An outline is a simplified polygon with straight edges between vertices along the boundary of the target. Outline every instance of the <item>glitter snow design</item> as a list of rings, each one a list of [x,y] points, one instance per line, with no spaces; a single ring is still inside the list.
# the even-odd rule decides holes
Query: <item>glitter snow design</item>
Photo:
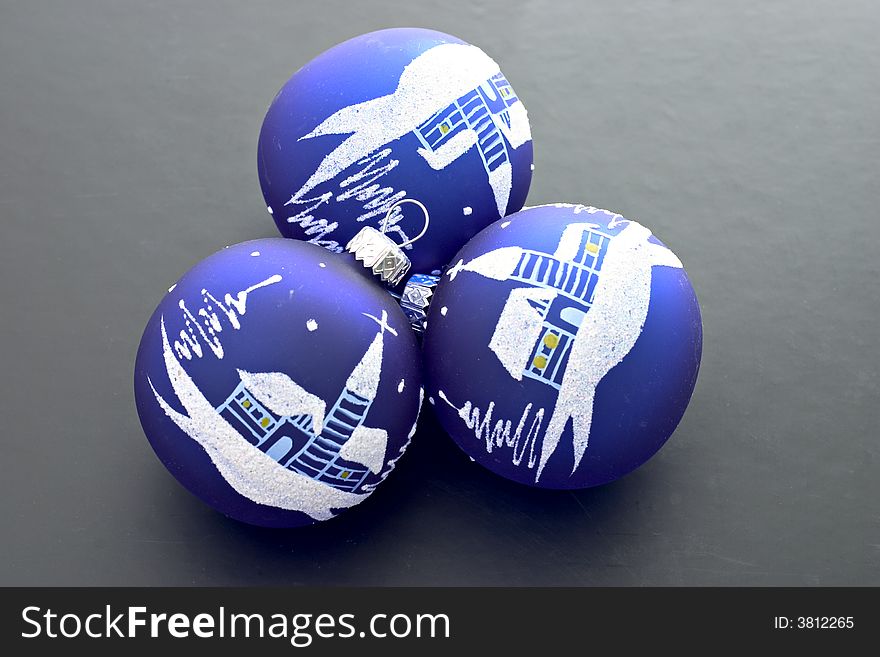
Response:
[[[396,336],[396,331],[387,324],[387,314],[383,311],[380,318],[365,314],[379,325],[378,331],[362,358],[348,376],[339,397],[330,405],[298,384],[285,374],[277,372],[253,373],[239,370],[240,382],[216,409],[204,396],[178,360],[169,342],[163,317],[161,323],[164,362],[171,385],[186,414],[175,411],[148,380],[159,405],[181,430],[203,447],[222,476],[238,493],[259,504],[302,512],[317,520],[324,520],[334,516],[333,510],[350,507],[365,499],[378,483],[364,484],[369,473],[378,474],[383,481],[393,467],[390,463],[383,474],[388,437],[384,429],[364,425],[380,384],[385,334]]]
[[[246,313],[249,295],[260,289],[276,284],[282,280],[281,274],[276,274],[264,280],[239,291],[216,296],[205,288],[201,290],[203,306],[194,313],[187,307],[183,299],[179,300],[178,305],[184,316],[184,329],[179,332],[179,339],[175,339],[173,344],[174,350],[178,356],[190,361],[193,357],[200,358],[204,355],[203,344],[219,359],[224,358],[224,351],[220,336],[227,326],[234,330],[241,330],[241,321]]]
[[[531,140],[527,112],[495,62],[479,48],[464,44],[441,44],[426,50],[405,67],[393,93],[340,109],[299,139],[307,140],[329,135],[350,135],[325,157],[314,172],[285,204],[298,211],[286,220],[301,226],[313,242],[338,252],[342,246],[330,237],[338,225],[319,217],[319,208],[326,203],[356,198],[365,208],[356,221],[385,215],[407,192],[380,185],[380,180],[400,163],[390,158],[392,143],[409,133],[415,134],[420,144],[417,152],[433,170],[442,170],[474,148],[479,154],[500,215],[505,214],[512,187],[511,149],[516,149]],[[339,193],[313,194],[315,188],[333,179],[354,165],[361,167],[339,184]],[[397,232],[403,240],[409,239],[398,225],[403,215],[395,210],[385,223],[386,232]]]
[[[574,223],[566,227],[553,254],[515,247],[500,247],[466,263],[459,261],[448,273],[451,279],[466,271],[499,281],[513,281],[527,285],[512,290],[504,306],[488,346],[514,380],[531,379],[558,390],[556,403],[546,427],[537,464],[536,483],[558,444],[562,434],[571,419],[573,431],[574,459],[572,474],[578,467],[588,446],[596,387],[605,375],[629,353],[640,335],[646,320],[651,292],[651,268],[655,266],[683,267],[678,258],[666,247],[650,242],[651,231],[637,223],[588,206],[561,206],[572,208],[575,214],[603,212],[610,215],[609,229],[623,223],[623,229],[614,237],[604,233],[596,223]],[[487,449],[510,442],[510,422],[498,421],[494,429],[489,426],[494,401],[490,403],[482,422],[469,400],[460,408],[443,396],[480,439],[487,435]],[[517,446],[530,409],[525,409],[515,440]],[[514,453],[514,464],[522,458],[525,447]],[[537,431],[532,428],[525,443],[531,443]],[[534,416],[539,424],[545,409],[539,409]],[[528,468],[536,462],[528,459]]]

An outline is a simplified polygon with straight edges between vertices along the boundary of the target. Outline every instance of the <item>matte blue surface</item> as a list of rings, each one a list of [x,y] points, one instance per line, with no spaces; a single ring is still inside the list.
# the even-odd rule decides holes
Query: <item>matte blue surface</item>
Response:
[[[496,428],[498,420],[511,422],[510,434],[514,434],[526,404],[533,404],[524,426],[527,432],[539,407],[546,411],[534,444],[535,455],[540,454],[543,436],[556,402],[557,390],[543,382],[525,377],[515,380],[488,346],[510,291],[526,286],[521,282],[495,280],[464,270],[451,279],[444,274],[430,308],[424,346],[428,395],[442,425],[464,451],[483,466],[514,481],[548,488],[573,489],[603,484],[623,476],[649,459],[668,439],[684,414],[697,379],[702,347],[702,328],[698,302],[684,269],[654,265],[651,276],[651,297],[643,330],[627,355],[603,377],[596,388],[589,442],[581,463],[573,473],[572,422],[568,423],[537,484],[535,482],[536,463],[528,468],[528,455],[517,465],[512,464],[513,447],[506,445],[487,451],[486,443],[440,395],[441,390],[459,408],[467,401],[480,410],[480,423],[485,420],[487,407],[494,402],[489,430]],[[589,214],[566,208],[543,206],[522,211],[485,229],[467,244],[453,260],[468,262],[497,248],[516,246],[553,254],[564,229],[573,222],[597,223],[600,232],[615,240],[628,222],[603,211]],[[650,243],[662,244],[652,236]]]
[[[370,157],[377,157],[373,163],[355,163],[332,179],[317,186],[305,196],[313,202],[290,203],[292,197],[316,170],[324,158],[349,137],[350,133],[325,135],[301,139],[338,110],[394,93],[405,67],[430,48],[447,43],[464,44],[460,39],[440,32],[413,28],[397,28],[363,34],[327,50],[298,70],[279,91],[267,111],[260,134],[257,157],[259,180],[267,204],[281,233],[287,237],[312,240],[332,250],[344,245],[365,224],[378,227],[385,215],[383,211],[360,222],[356,219],[368,211],[390,206],[395,194],[419,200],[426,206],[432,218],[427,234],[407,251],[415,271],[428,272],[442,267],[470,237],[500,216],[478,149],[473,147],[442,170],[434,170],[417,151],[424,146],[413,131],[376,149]],[[506,147],[512,167],[512,185],[505,215],[522,208],[531,182],[532,144],[530,140],[515,149]],[[400,226],[408,237],[418,234],[423,224],[423,214],[412,205],[405,205]],[[376,172],[396,161],[398,165],[380,177]],[[361,184],[363,193],[343,196]],[[379,159],[375,153],[390,148],[388,155]],[[398,243],[404,240],[398,235],[391,235]],[[324,202],[314,200],[329,194]],[[406,106],[394,109],[405,113]]]
[[[238,314],[240,329],[233,328],[222,313],[217,313],[223,330],[215,333],[223,347],[223,357],[218,359],[197,332],[208,326],[193,327],[202,348],[202,357],[178,358],[189,376],[214,407],[220,407],[240,382],[239,369],[254,373],[281,372],[308,391],[326,401],[328,412],[380,329],[365,313],[380,319],[386,311],[388,325],[397,335],[385,330],[381,377],[376,396],[366,416],[365,424],[389,432],[384,466],[379,476],[369,471],[363,485],[372,488],[389,470],[388,461],[397,456],[408,443],[408,435],[418,413],[421,379],[417,346],[404,315],[382,288],[373,284],[339,257],[311,244],[278,238],[268,238],[237,244],[214,254],[193,267],[162,300],[146,326],[138,351],[134,379],[137,408],[144,431],[161,461],[187,489],[228,516],[253,524],[268,526],[297,526],[314,522],[304,513],[261,505],[239,494],[223,478],[201,445],[184,433],[163,411],[150,388],[150,380],[158,393],[179,413],[186,413],[171,386],[164,361],[160,323],[163,318],[170,344],[186,326],[181,300],[195,317],[202,318],[197,309],[206,307],[204,289],[220,300],[229,292],[235,301],[238,292],[278,274],[281,280],[248,293],[244,314]],[[309,331],[309,319],[317,322],[317,329]],[[399,392],[400,380],[406,383]]]
[[[0,406],[4,424],[0,512],[5,524],[0,584],[6,586],[880,586],[878,436],[880,421],[880,351],[876,348],[880,307],[878,141],[880,4],[872,0],[677,2],[486,1],[446,5],[379,0],[216,2],[51,1],[3,2],[0,11],[0,285],[4,311],[0,349],[5,370]],[[529,109],[537,160],[528,203],[581,198],[643,221],[682,258],[700,302],[706,346],[693,398],[673,437],[647,464],[612,484],[578,491],[546,491],[516,484],[472,464],[429,414],[397,468],[371,499],[337,520],[302,530],[267,530],[228,520],[174,483],[143,436],[132,394],[133,361],[146,322],[169,285],[198,261],[226,244],[279,234],[266,213],[254,162],[257,137],[270,97],[302,62],[357,34],[397,25],[422,25],[460,36],[495,56]]]

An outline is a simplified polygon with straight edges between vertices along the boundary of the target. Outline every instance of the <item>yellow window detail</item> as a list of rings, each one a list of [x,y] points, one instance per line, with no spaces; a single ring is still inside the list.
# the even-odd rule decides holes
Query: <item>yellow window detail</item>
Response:
[[[597,253],[599,250],[599,245],[592,243],[588,243],[586,247],[587,251],[593,254]]]
[[[242,404],[245,409],[246,407],[246,409],[251,407],[251,402],[248,400],[244,400]]]
[[[441,134],[445,135],[446,134],[450,131],[450,127],[446,124],[445,123],[440,125],[440,130]]]
[[[347,479],[350,475],[351,473],[348,471],[344,471],[340,474],[343,479]]]
[[[544,369],[547,364],[547,358],[542,355],[537,355],[533,361],[533,365],[539,369]]]
[[[270,421],[268,417],[263,417],[260,422],[261,427],[266,428],[269,424]]]
[[[555,348],[559,342],[559,338],[556,334],[549,333],[544,337],[543,341],[546,346],[551,349]]]

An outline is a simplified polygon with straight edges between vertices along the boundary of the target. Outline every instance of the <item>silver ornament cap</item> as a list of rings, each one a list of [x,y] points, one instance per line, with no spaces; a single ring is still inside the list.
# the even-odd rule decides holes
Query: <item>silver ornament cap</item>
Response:
[[[384,283],[392,287],[398,286],[411,267],[411,263],[403,250],[426,234],[430,220],[429,214],[425,206],[419,200],[404,198],[392,205],[389,209],[382,223],[382,231],[369,226],[363,228],[346,244],[346,250],[350,253]],[[424,226],[417,236],[400,244],[393,241],[384,231],[390,221],[395,210],[406,202],[417,205],[424,214]]]
[[[373,227],[365,226],[346,244],[346,250],[384,282],[393,287],[399,284],[410,268],[411,263],[401,247],[387,236]]]
[[[400,305],[408,319],[413,330],[420,336],[427,329],[427,312],[435,290],[441,277],[433,275],[415,274],[407,281],[400,299]]]

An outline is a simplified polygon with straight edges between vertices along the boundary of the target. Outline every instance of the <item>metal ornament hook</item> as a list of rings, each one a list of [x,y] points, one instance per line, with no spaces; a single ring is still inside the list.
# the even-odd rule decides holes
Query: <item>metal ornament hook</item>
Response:
[[[414,237],[398,245],[398,247],[402,249],[414,243],[425,235],[429,226],[430,218],[429,212],[423,203],[415,199],[409,198],[403,198],[396,202],[389,208],[387,213],[380,225],[381,232],[384,234],[393,211],[398,207],[406,203],[411,203],[417,205],[423,212],[425,221],[422,229],[420,233]]]

